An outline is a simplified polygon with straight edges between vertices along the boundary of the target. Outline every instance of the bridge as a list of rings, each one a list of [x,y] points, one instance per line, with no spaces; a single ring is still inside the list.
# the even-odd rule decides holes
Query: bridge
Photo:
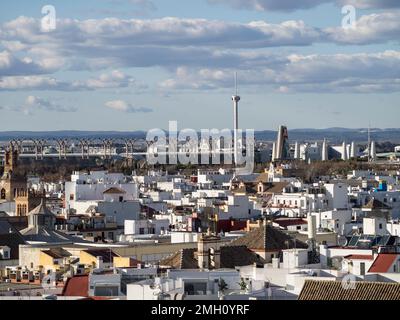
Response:
[[[225,156],[232,156],[232,148],[219,148],[211,143],[202,147],[198,145],[193,144],[189,146],[178,147],[178,151],[158,151],[152,147],[153,142],[149,142],[143,139],[46,139],[15,139],[8,142],[0,143],[0,158],[4,158],[6,148],[12,148],[19,151],[19,158],[33,158],[37,160],[42,160],[46,158],[56,158],[60,159],[75,158],[87,159],[100,157],[106,159],[117,158],[124,158],[128,159],[136,156],[145,157],[149,154],[161,156],[175,156],[192,154],[214,156],[224,155]]]
[[[46,139],[15,139],[8,142],[3,142],[0,146],[0,157],[4,157],[6,148],[12,148],[18,150],[20,158],[34,158],[37,160],[41,160],[45,158],[55,158],[64,159],[72,157],[79,157],[83,159],[88,159],[91,157],[102,157],[107,159],[115,157],[121,157],[130,158],[134,156],[146,156],[148,145],[145,140],[139,139]]]

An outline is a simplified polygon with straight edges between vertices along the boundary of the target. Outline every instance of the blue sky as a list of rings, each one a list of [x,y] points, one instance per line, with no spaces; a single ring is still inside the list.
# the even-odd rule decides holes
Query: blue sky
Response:
[[[234,71],[238,72],[241,99],[240,108],[240,127],[261,130],[275,129],[280,124],[286,124],[289,128],[366,127],[369,122],[375,127],[398,127],[400,88],[400,2],[392,0],[319,0],[292,1],[282,0],[142,0],[35,1],[24,0],[0,3],[0,121],[0,130],[146,130],[157,127],[166,128],[169,120],[178,120],[179,128],[229,128],[232,124],[232,109],[230,97],[233,91]],[[43,5],[52,4],[56,8],[57,22],[55,31],[44,32],[40,29]],[[344,4],[353,4],[356,10],[357,26],[349,30],[341,26],[342,16],[341,9]]]

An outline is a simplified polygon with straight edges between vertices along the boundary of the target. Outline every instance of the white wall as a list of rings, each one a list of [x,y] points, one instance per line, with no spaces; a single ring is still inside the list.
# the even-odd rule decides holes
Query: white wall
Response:
[[[98,203],[98,212],[104,214],[108,217],[114,217],[118,226],[123,226],[125,220],[135,220],[139,219],[141,209],[139,201],[114,202],[106,202],[102,201]]]
[[[385,235],[388,233],[386,227],[386,219],[382,218],[363,218],[363,233],[367,235]]]

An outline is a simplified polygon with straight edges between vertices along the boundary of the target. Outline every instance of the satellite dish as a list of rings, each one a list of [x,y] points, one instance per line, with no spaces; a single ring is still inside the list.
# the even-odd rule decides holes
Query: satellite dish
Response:
[[[348,242],[347,238],[344,236],[339,236],[338,239],[338,245],[343,247],[346,246],[347,246]]]

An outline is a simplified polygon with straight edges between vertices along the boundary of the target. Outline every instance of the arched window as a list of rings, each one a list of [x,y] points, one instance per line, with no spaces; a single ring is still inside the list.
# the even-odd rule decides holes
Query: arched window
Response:
[[[3,187],[3,189],[1,189],[0,195],[0,199],[5,200],[6,198],[6,191]]]

